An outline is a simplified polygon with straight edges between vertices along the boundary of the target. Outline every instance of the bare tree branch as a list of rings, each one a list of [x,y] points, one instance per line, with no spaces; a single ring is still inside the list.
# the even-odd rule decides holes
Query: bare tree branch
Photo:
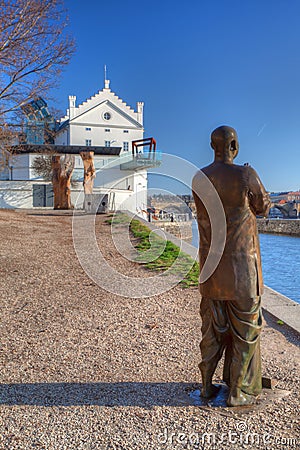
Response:
[[[74,40],[64,33],[67,22],[66,12],[63,7],[63,0],[0,0],[0,117],[15,111],[21,106],[38,96],[44,95],[50,87],[54,85],[62,67],[68,63],[74,51]]]

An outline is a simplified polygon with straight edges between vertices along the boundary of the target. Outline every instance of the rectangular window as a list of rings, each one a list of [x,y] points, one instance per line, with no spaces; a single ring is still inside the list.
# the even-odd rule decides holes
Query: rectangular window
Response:
[[[105,141],[105,147],[110,147],[111,143],[110,141]]]
[[[105,129],[105,132],[110,132],[110,129]]]
[[[124,133],[128,133],[130,131],[126,130],[123,130]]]
[[[85,130],[87,131],[91,131],[91,128],[90,127],[86,127]]]
[[[129,142],[123,142],[123,149],[124,151],[128,151],[129,149]]]
[[[86,146],[91,146],[91,139],[88,139],[84,142],[86,142]]]

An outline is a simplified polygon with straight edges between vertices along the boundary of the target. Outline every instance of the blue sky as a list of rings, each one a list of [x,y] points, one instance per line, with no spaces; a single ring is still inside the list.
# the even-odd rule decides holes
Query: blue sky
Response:
[[[139,100],[145,101],[145,137],[154,136],[157,140],[159,149],[187,159],[199,167],[205,166],[211,162],[213,155],[209,145],[211,131],[219,125],[227,124],[237,129],[240,143],[240,152],[236,161],[239,165],[248,162],[256,169],[267,189],[273,191],[300,189],[299,151],[300,119],[300,2],[296,0],[207,1],[195,0],[179,1],[159,0],[146,1],[142,0],[77,1],[65,0],[70,20],[69,29],[76,39],[77,50],[70,64],[63,73],[59,87],[53,94],[57,101],[56,106],[64,112],[67,107],[68,94],[76,95],[79,103],[103,88],[103,65],[107,65],[112,90],[134,108]]]

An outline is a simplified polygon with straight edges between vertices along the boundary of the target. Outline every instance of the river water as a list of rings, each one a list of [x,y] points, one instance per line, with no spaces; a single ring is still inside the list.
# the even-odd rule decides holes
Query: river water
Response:
[[[300,303],[300,237],[292,237],[283,235],[267,234],[259,234],[263,269],[264,284],[282,294],[299,303]],[[196,222],[193,220],[193,239],[192,243],[194,246],[198,246],[198,236]]]

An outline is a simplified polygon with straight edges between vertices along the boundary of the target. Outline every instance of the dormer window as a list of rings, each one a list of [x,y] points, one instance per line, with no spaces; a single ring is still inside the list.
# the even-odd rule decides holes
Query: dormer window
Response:
[[[103,114],[103,118],[106,120],[110,120],[111,118],[111,114],[108,112],[106,112]]]

